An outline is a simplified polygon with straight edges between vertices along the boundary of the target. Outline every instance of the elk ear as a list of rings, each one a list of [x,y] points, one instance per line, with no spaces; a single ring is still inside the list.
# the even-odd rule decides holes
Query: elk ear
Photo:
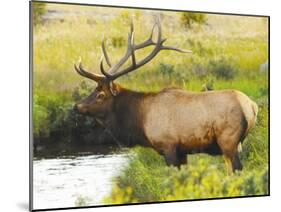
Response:
[[[104,100],[105,96],[105,92],[102,91],[98,93],[96,97],[97,101],[101,102],[102,101]]]
[[[120,90],[118,86],[119,85],[114,84],[111,80],[109,84],[110,92],[111,92],[113,96],[117,96],[119,94],[119,90]]]

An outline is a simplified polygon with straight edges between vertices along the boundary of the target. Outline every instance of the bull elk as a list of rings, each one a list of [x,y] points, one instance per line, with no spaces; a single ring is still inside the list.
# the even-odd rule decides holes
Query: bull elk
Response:
[[[86,98],[77,103],[74,108],[77,112],[94,117],[96,121],[110,131],[115,138],[129,146],[139,145],[152,147],[160,154],[164,156],[167,165],[174,165],[179,167],[183,164],[187,164],[187,155],[195,153],[207,153],[211,155],[223,155],[225,160],[228,173],[232,173],[235,170],[242,170],[242,166],[238,154],[241,149],[241,144],[243,140],[253,126],[256,120],[258,109],[257,105],[247,96],[242,92],[235,90],[226,90],[202,92],[193,92],[175,88],[166,88],[159,92],[140,92],[127,89],[114,82],[114,80],[139,68],[150,61],[162,50],[170,50],[185,53],[192,52],[183,50],[170,46],[162,45],[167,40],[162,38],[160,21],[157,21],[153,27],[150,37],[142,43],[138,44],[134,44],[134,31],[133,24],[131,24],[131,29],[128,35],[128,46],[125,54],[118,63],[112,64],[108,56],[105,46],[104,39],[102,43],[102,52],[109,69],[107,72],[104,68],[103,57],[100,62],[100,70],[103,75],[89,72],[85,70],[80,62],[78,66],[74,65],[75,69],[79,74],[96,82],[98,87]],[[139,62],[136,61],[135,51],[149,46],[154,47],[150,54]],[[130,58],[132,64],[121,70],[120,69]],[[156,41],[154,41],[153,36],[157,27]]]

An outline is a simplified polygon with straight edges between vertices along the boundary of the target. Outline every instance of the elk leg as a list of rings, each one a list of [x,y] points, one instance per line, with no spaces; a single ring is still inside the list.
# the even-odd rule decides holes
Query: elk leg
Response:
[[[226,155],[224,155],[225,164],[226,166],[228,175],[231,175],[233,172],[233,167],[232,158],[230,156]]]
[[[180,161],[177,153],[176,148],[167,148],[167,149],[164,153],[164,157],[167,165],[171,165],[176,166],[179,168],[180,164]]]
[[[180,166],[181,165],[187,164],[188,163],[187,154],[182,153],[178,153],[178,158]]]
[[[238,153],[236,153],[233,159],[232,164],[234,171],[239,170],[240,172],[243,168],[243,167],[240,161]]]
[[[241,135],[238,133],[236,133],[237,129],[229,128],[223,132],[217,139],[217,142],[223,154],[227,170],[228,175],[231,175],[233,172],[234,171],[240,168],[240,170],[242,166],[239,160],[238,155],[238,146],[240,141]],[[238,132],[240,131],[239,129]]]
[[[228,175],[230,175],[237,170],[239,171],[243,170],[241,169],[243,168],[239,158],[238,153],[235,153],[234,156],[224,155],[224,158],[227,170]]]
[[[177,166],[180,170],[180,166],[186,164],[187,164],[187,156],[186,152],[180,150],[179,146],[175,146],[175,147],[166,148],[166,151],[164,151],[164,155],[165,159],[167,165],[172,165]]]
[[[166,162],[168,166],[172,165],[175,166],[179,166],[178,158],[177,158],[176,154],[173,154],[169,153],[164,155],[165,159]]]

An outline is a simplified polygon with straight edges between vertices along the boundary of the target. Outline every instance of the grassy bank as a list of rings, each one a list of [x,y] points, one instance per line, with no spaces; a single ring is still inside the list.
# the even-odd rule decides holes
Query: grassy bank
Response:
[[[124,173],[117,179],[118,183],[113,188],[111,195],[104,199],[104,203],[109,204],[135,203],[160,201],[187,200],[213,198],[232,197],[262,195],[268,194],[268,169],[266,168],[251,170],[245,170],[232,176],[227,176],[224,170],[223,162],[218,159],[210,159],[203,155],[197,156],[191,156],[190,165],[181,167],[181,170],[171,167],[167,167],[164,163],[163,159],[150,150],[139,149],[135,149],[136,157],[130,164],[130,168],[126,169]],[[147,158],[150,158],[148,162]]]

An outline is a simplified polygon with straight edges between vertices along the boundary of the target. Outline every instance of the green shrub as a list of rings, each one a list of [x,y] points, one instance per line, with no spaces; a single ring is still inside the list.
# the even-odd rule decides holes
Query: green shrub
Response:
[[[37,95],[34,95],[33,100],[33,132],[35,137],[46,136],[48,136],[49,132],[49,130],[47,126],[49,125],[48,115],[49,115],[47,110],[43,105],[38,102],[40,101],[39,98],[41,98]]]
[[[205,24],[207,21],[207,15],[202,13],[187,12],[183,12],[181,15],[181,23],[184,27],[191,28],[194,23],[198,24],[199,25]]]
[[[175,71],[174,68],[174,65],[164,63],[160,63],[159,66],[160,73],[165,76],[168,76],[170,79],[172,75]]]
[[[254,195],[263,195],[268,193],[268,171],[266,165],[261,169],[253,170],[249,171],[245,170],[241,172],[233,174],[232,176],[227,176],[224,170],[216,164],[209,164],[208,160],[201,159],[197,160],[198,156],[193,158],[188,166],[182,166],[180,170],[174,167],[167,167],[162,156],[158,155],[153,149],[137,148],[134,150],[135,156],[131,158],[128,166],[116,180],[111,195],[104,199],[105,203],[114,204],[137,202],[151,202],[156,201],[179,200],[207,198],[243,196]]]
[[[90,96],[90,93],[94,91],[94,87],[93,83],[92,83],[87,80],[88,81],[84,80],[74,89],[74,90],[72,94],[72,99],[73,97],[74,102],[76,102],[88,96],[89,94]]]
[[[161,63],[160,62],[159,67],[156,71],[156,74],[158,74],[154,77],[159,77],[159,74],[161,74],[163,78],[163,82],[164,80],[166,81],[168,85],[174,84],[178,84],[177,85],[183,82],[188,80],[189,74],[187,70],[186,72],[186,67],[182,67],[180,66],[176,67],[173,65],[165,63]]]
[[[66,128],[64,121],[66,118],[69,108],[71,108],[71,103],[65,100],[62,96],[56,95],[46,95],[42,94],[44,95],[34,95],[33,102],[34,105],[33,110],[33,116],[34,120],[33,129],[35,138],[44,137],[49,137],[52,132],[57,131],[61,131],[63,132]]]
[[[35,140],[45,138],[47,138],[48,142],[68,142],[72,143],[79,142],[80,144],[87,143],[93,143],[97,144],[111,142],[111,139],[107,136],[103,135],[103,129],[98,126],[93,118],[91,117],[80,115],[73,111],[73,107],[76,102],[89,95],[93,90],[93,85],[83,80],[80,85],[74,90],[72,95],[72,99],[68,99],[61,95],[49,94],[35,95],[33,100],[34,104],[33,110],[34,122],[33,128]]]
[[[238,73],[234,66],[227,60],[223,58],[221,58],[217,60],[210,60],[209,63],[208,67],[209,67],[211,73],[219,79],[230,80],[234,79]]]
[[[182,169],[179,171],[175,171],[171,177],[164,181],[163,187],[165,188],[165,200],[173,200],[194,199],[207,198],[230,197],[246,196],[259,195],[263,195],[268,193],[268,178],[267,180],[268,173],[267,169],[249,172],[245,171],[241,173],[235,174],[232,176],[227,176],[222,172],[214,165],[209,165],[203,160],[199,160],[197,163],[187,168]]]

